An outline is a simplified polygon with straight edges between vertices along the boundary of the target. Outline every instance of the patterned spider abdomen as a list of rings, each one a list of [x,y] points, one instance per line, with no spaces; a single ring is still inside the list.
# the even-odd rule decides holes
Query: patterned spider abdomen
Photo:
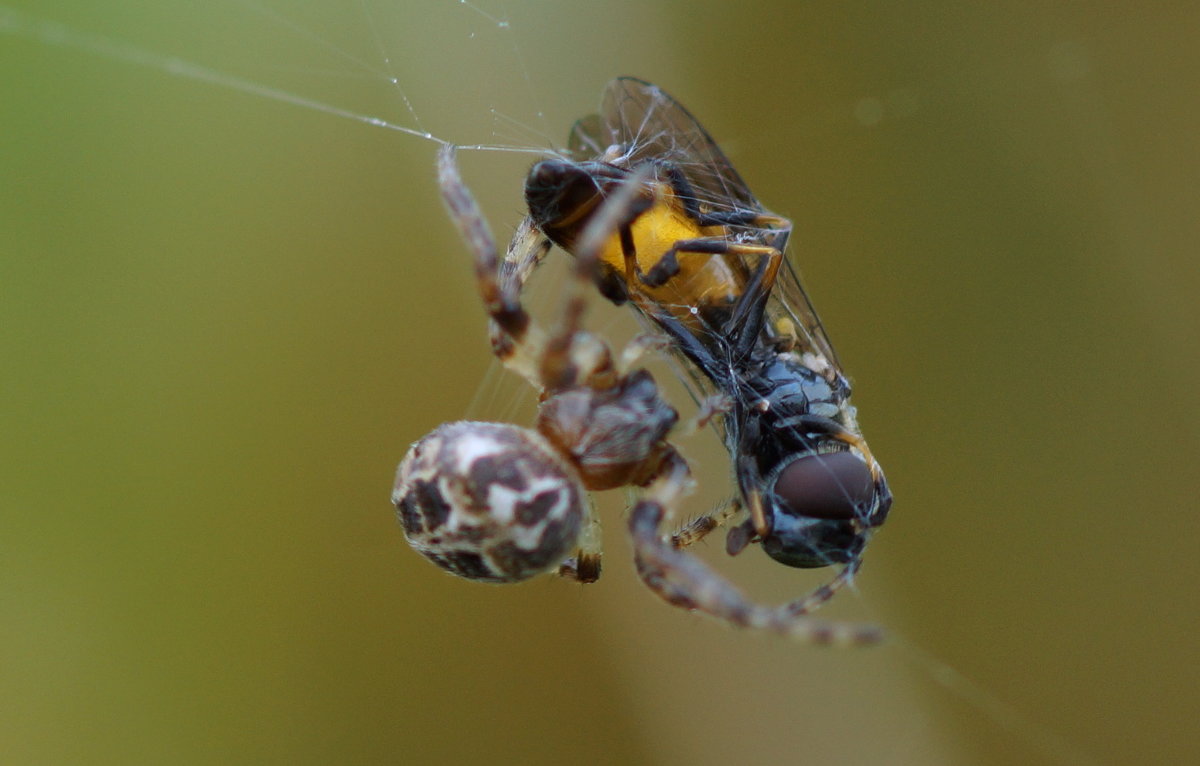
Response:
[[[497,583],[518,582],[556,568],[573,551],[583,527],[586,502],[575,472],[537,432],[506,424],[461,421],[442,425],[413,445],[398,468],[392,499],[410,546],[445,570],[468,579]]]

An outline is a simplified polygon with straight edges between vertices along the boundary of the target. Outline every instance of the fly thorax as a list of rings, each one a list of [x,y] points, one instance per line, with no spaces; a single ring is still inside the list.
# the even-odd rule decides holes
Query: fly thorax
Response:
[[[833,385],[826,376],[802,363],[801,358],[794,354],[786,352],[777,354],[764,364],[755,382],[756,393],[760,396],[771,413],[770,418],[784,426],[789,418],[812,415],[838,419],[849,393],[843,387]]]

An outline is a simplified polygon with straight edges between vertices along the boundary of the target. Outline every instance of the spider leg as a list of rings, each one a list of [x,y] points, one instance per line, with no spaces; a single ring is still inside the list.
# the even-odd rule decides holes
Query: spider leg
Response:
[[[563,561],[556,573],[563,577],[583,584],[597,582],[601,573],[601,528],[599,518],[589,500],[587,517],[579,539],[579,546],[576,555]]]
[[[551,248],[551,241],[536,227],[527,215],[519,224],[511,240],[503,261],[500,265],[500,279],[501,289],[511,296],[520,296],[527,281],[540,264]]]
[[[699,406],[695,414],[688,420],[676,427],[675,432],[677,438],[686,438],[694,435],[708,426],[713,417],[730,412],[734,404],[732,400],[727,394],[715,394],[706,397],[699,402]]]
[[[803,598],[778,607],[760,605],[750,600],[727,580],[700,559],[676,547],[663,537],[660,526],[667,513],[678,501],[688,473],[687,466],[680,460],[663,474],[632,510],[628,521],[635,552],[635,562],[639,576],[651,591],[669,603],[688,610],[701,612],[734,626],[766,630],[814,644],[853,646],[879,643],[885,634],[876,626],[814,619],[805,613],[829,598],[836,589],[853,575],[852,571],[841,578],[837,586],[829,585]]]
[[[546,341],[544,333],[525,310],[520,300],[520,288],[524,277],[544,254],[536,251],[549,249],[548,241],[528,229],[514,240],[513,248],[522,247],[531,250],[526,260],[530,265],[525,273],[502,281],[497,247],[479,205],[462,179],[457,165],[455,147],[446,144],[438,154],[439,187],[450,216],[472,253],[478,290],[486,311],[492,322],[491,332],[493,352],[505,366],[521,375],[537,389],[543,386],[537,362],[542,356]]]
[[[616,385],[619,375],[606,345],[598,339],[581,331],[581,320],[600,268],[600,255],[605,242],[613,231],[620,230],[650,171],[648,166],[631,175],[614,195],[607,199],[583,229],[577,242],[571,277],[566,283],[563,305],[556,329],[546,343],[546,350],[541,362],[541,378],[550,390],[585,382],[591,387],[600,388]]]
[[[472,252],[478,290],[492,324],[491,333],[493,353],[509,368],[520,374],[537,389],[550,392],[561,391],[583,382],[598,388],[612,387],[619,380],[607,345],[599,339],[582,332],[580,324],[600,245],[594,230],[599,225],[612,226],[604,212],[633,194],[616,195],[584,232],[584,241],[588,241],[588,232],[593,231],[590,254],[577,259],[573,279],[568,280],[567,294],[557,328],[549,335],[537,325],[522,305],[520,297],[525,281],[549,248],[549,240],[526,221],[519,227],[501,266],[497,247],[478,204],[461,178],[453,146],[445,146],[438,155],[439,185],[451,217]]]
[[[850,561],[828,582],[820,586],[802,598],[790,602],[778,608],[783,612],[791,616],[796,617],[810,613],[828,601],[845,586],[853,584],[853,579],[861,567],[861,558],[855,558]]]
[[[643,333],[636,336],[627,343],[620,356],[619,366],[622,374],[628,372],[646,353],[658,353],[670,350],[671,346],[671,340],[664,335],[653,333]]]

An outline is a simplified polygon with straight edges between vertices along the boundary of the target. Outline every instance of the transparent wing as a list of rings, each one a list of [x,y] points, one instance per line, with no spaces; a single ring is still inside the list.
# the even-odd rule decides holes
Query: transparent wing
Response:
[[[601,160],[630,169],[644,162],[670,162],[682,170],[703,209],[710,211],[737,210],[767,213],[716,143],[690,112],[658,87],[630,76],[612,80],[603,93],[600,112],[583,118],[572,127],[567,146],[575,161]],[[790,319],[801,350],[821,355],[840,373],[841,369],[832,346],[792,264],[786,260],[780,270],[768,306],[768,327],[775,328],[780,318]],[[768,229],[738,226],[729,228],[736,238],[770,245],[785,252],[791,227]],[[755,264],[735,264],[742,273],[749,273]]]
[[[568,148],[578,160],[603,159],[618,166],[633,167],[647,161],[666,161],[676,164],[684,171],[699,201],[714,209],[763,210],[743,180],[708,133],[686,109],[658,87],[633,77],[621,77],[610,82],[603,92],[600,113],[586,117],[575,124],[568,141]],[[613,146],[617,148],[613,156],[605,156]]]
[[[836,353],[790,259],[785,259],[777,277],[767,309],[768,325],[774,325],[782,316],[790,319],[794,327],[800,349],[820,355],[840,374],[844,374]]]

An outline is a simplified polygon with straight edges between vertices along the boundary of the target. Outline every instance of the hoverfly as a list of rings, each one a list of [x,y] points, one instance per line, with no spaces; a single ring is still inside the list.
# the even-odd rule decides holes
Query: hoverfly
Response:
[[[580,119],[570,132],[569,157],[542,160],[529,171],[525,191],[531,229],[567,251],[575,250],[580,235],[601,213],[615,218],[594,278],[601,293],[616,303],[632,302],[651,329],[665,336],[685,369],[684,379],[699,402],[723,395],[727,410],[718,421],[740,493],[732,509],[703,516],[664,543],[659,528],[665,509],[640,503],[630,518],[641,578],[665,599],[685,607],[734,614],[756,606],[715,607],[708,603],[713,573],[682,565],[680,547],[708,533],[743,509],[747,518],[729,529],[725,545],[730,556],[757,542],[772,559],[793,567],[843,566],[841,573],[809,596],[777,609],[778,618],[805,613],[826,600],[857,571],[866,542],[887,516],[893,498],[882,471],[860,434],[847,380],[815,310],[785,254],[791,222],[766,211],[707,132],[686,109],[654,85],[624,76],[607,85],[599,114]],[[508,252],[510,272],[526,275],[544,253],[545,243],[529,233]],[[621,211],[607,211],[615,195],[631,182],[641,186]]]

